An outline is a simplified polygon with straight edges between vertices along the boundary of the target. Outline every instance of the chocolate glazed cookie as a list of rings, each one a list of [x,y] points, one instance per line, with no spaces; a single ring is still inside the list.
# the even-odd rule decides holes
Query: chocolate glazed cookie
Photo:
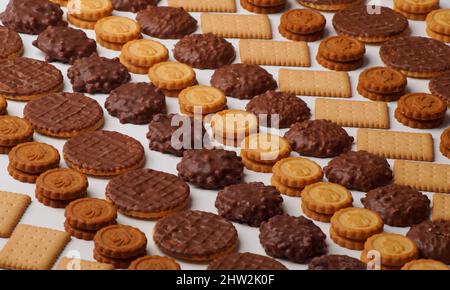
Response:
[[[288,270],[285,266],[276,260],[269,257],[252,253],[246,252],[244,253],[232,253],[218,258],[213,261],[208,265],[207,270]]]
[[[194,34],[183,37],[174,47],[174,56],[178,61],[199,69],[215,69],[223,66],[232,63],[235,58],[235,51],[233,45],[221,37],[216,36],[210,33],[206,34]]]
[[[21,38],[19,34],[11,29],[1,26],[0,27],[0,59],[14,58],[22,55],[24,50],[23,43]]]
[[[444,73],[432,79],[429,84],[429,88],[432,94],[433,94],[440,97],[445,101],[447,102],[447,105],[450,105],[450,71],[445,73]]]
[[[345,255],[325,255],[318,257],[314,258],[308,265],[308,270],[366,270],[367,268],[365,263],[355,258]]]
[[[112,0],[113,8],[116,10],[123,11],[127,11],[135,13],[141,10],[157,5],[158,0]]]
[[[392,181],[392,173],[389,164],[385,158],[360,150],[362,151],[351,151],[344,153],[333,159],[332,159],[324,169],[325,174],[329,181],[340,184],[349,189],[353,189],[361,191],[368,191],[375,188],[386,185]]]
[[[30,34],[38,34],[49,26],[67,26],[67,22],[63,21],[63,12],[59,6],[47,0],[10,0],[4,12],[0,16],[2,23],[7,27],[18,32]]]
[[[239,156],[233,151],[228,151],[221,149],[198,149],[194,150],[188,150],[184,152],[181,162],[177,164],[178,175],[186,181],[191,183],[199,187],[207,189],[216,189],[239,182],[243,177],[243,165]]]
[[[85,33],[81,30],[68,27],[56,26],[49,26],[42,32],[41,32],[36,40],[31,43],[46,54],[45,60],[49,62],[58,61],[65,63],[73,64],[75,60],[85,57],[91,56],[92,54],[96,54],[97,50],[96,51],[97,46],[95,41],[87,37]]]
[[[278,86],[273,76],[260,66],[251,64],[230,64],[222,67],[216,70],[213,75],[210,82],[212,86],[222,90],[228,96],[240,99],[250,99],[269,90],[275,90]]]
[[[352,144],[354,140],[342,127],[328,120],[311,120],[293,124],[284,136],[291,146],[293,150],[305,156],[310,156],[322,158],[338,156],[340,154],[351,150]]]
[[[361,201],[364,207],[374,211],[378,213],[382,219],[384,223],[393,226],[405,227],[417,224],[429,218],[430,212],[430,201],[427,196],[416,190],[408,186],[404,186],[394,184],[374,189],[369,191]]]

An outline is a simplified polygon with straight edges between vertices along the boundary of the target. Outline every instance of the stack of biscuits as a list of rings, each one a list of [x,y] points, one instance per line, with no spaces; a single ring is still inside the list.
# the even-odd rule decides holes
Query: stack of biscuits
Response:
[[[404,95],[407,82],[407,78],[399,71],[392,68],[384,67],[373,67],[364,70],[360,75],[357,90],[360,95],[374,101],[382,101],[386,102],[397,101],[400,97]]]
[[[152,66],[148,72],[148,76],[153,85],[160,89],[166,96],[173,97],[178,97],[181,91],[193,85],[197,84],[196,75],[195,71],[189,66],[185,64],[177,62],[169,61],[160,62]]]
[[[318,182],[307,186],[302,190],[301,197],[301,207],[304,214],[314,220],[324,222],[329,222],[334,213],[343,208],[351,207],[353,200],[351,193],[344,187],[338,184],[327,182]]]
[[[117,209],[112,203],[102,199],[92,198],[80,198],[69,203],[65,209],[65,217],[66,219],[64,225],[65,231],[76,238],[86,240],[93,240],[96,232],[105,227],[111,225],[116,224],[117,213]]]
[[[433,11],[427,15],[426,20],[427,27],[426,31],[429,36],[435,39],[443,42],[450,43],[450,24],[448,20],[450,17],[450,9],[439,9]],[[444,20],[447,19],[447,22]]]
[[[36,181],[35,195],[38,201],[47,206],[55,208],[64,208],[71,202],[77,199],[85,197],[87,194],[88,181],[85,175],[72,169],[62,168],[56,168],[54,169],[50,169],[39,175]]]
[[[247,169],[257,172],[271,173],[274,165],[280,160],[289,156],[291,152],[291,147],[286,139],[277,135],[266,133],[256,133],[258,134],[253,134],[245,138],[241,145],[241,151],[240,155],[242,159],[242,162]]]
[[[269,14],[276,13],[280,12],[285,9],[287,1],[285,0],[240,0],[240,3],[243,8],[251,12],[261,14]]]
[[[240,146],[245,137],[258,132],[258,117],[252,113],[241,110],[227,109],[214,114],[209,121],[212,131],[214,139],[220,143],[229,146],[235,147]]]
[[[444,130],[440,138],[440,152],[446,157],[450,159],[450,127]]]
[[[227,100],[225,94],[220,90],[216,88],[208,86],[202,86],[198,85],[189,87],[181,91],[178,97],[180,109],[180,112],[186,115],[193,117],[200,117],[202,120],[204,116],[210,114],[215,113],[226,109],[227,104]]]
[[[105,17],[99,20],[95,25],[96,40],[98,44],[104,47],[112,50],[121,51],[123,47],[127,42],[141,38],[141,29],[138,23],[130,18],[117,16],[108,16],[110,17]]]
[[[321,167],[315,162],[309,159],[300,157],[288,157],[276,162],[272,169],[271,184],[277,188],[281,193],[290,196],[296,196],[300,197],[303,189],[308,185],[321,181],[323,178],[323,172]]]
[[[326,21],[324,16],[318,12],[313,10],[305,9],[294,9],[288,11],[281,16],[280,24],[278,28],[281,35],[286,38],[290,40],[297,41],[303,41],[310,42],[315,41],[323,37]]]
[[[394,0],[394,10],[398,12],[407,18],[411,20],[425,20],[428,14],[434,10],[439,8],[439,0],[429,0],[425,1],[411,0]]]
[[[347,36],[340,35],[338,36],[332,36],[327,38],[320,43],[317,56],[316,57],[317,62],[324,67],[331,70],[342,71],[349,71],[357,69],[363,65],[363,59],[365,52],[365,45],[358,40]]]
[[[68,0],[66,4],[67,4],[68,13],[67,18],[68,22],[77,27],[85,29],[94,29],[95,25],[97,21],[104,17],[110,16],[113,10],[113,6],[111,0]],[[63,0],[53,0],[53,2],[57,1],[61,5]]]
[[[138,39],[127,42],[122,48],[121,53],[119,57],[120,61],[128,70],[130,72],[137,74],[147,74],[149,70],[154,64],[162,62],[167,61],[168,57],[168,51],[166,47],[159,42],[147,39]]]
[[[8,154],[14,146],[25,142],[32,141],[34,131],[31,124],[26,120],[18,117],[5,115],[7,116],[0,116],[0,154]],[[6,112],[6,101],[4,107],[4,112]]]

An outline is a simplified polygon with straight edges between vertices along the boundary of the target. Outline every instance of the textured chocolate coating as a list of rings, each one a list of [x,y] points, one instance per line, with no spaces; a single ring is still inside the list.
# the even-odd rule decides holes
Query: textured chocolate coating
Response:
[[[22,57],[0,60],[0,93],[13,96],[18,95],[29,95],[49,92],[58,87],[62,83],[63,79],[61,72],[54,66],[45,62],[33,59]]]
[[[450,70],[450,47],[444,43],[434,39],[423,37],[412,36],[398,38],[388,41],[381,46],[380,51],[380,57],[385,64],[396,69],[414,72],[442,72]]]
[[[149,123],[153,116],[158,113],[166,113],[166,103],[164,94],[152,84],[142,82],[140,83],[132,83],[124,84],[113,90],[105,102],[105,107],[112,116],[119,118],[121,123],[144,124]]]
[[[450,221],[446,221],[442,220],[438,221],[432,221],[428,220],[416,225],[412,226],[406,236],[412,239],[419,249],[419,255],[421,258],[432,259],[444,262],[446,265],[450,264]]]
[[[63,21],[63,12],[59,6],[47,0],[10,0],[4,12],[0,14],[0,19],[5,26],[17,32],[32,34],[38,34],[49,26],[67,26],[67,22]]]
[[[172,174],[167,173],[150,169],[137,169],[111,179],[106,188],[106,194],[111,201],[116,205],[118,209],[123,211],[152,212],[157,212],[168,211],[178,207],[186,202],[189,198],[190,190],[188,185],[180,178]]]
[[[340,184],[349,189],[353,189],[361,191],[368,191],[375,188],[386,185],[392,181],[392,173],[389,164],[385,158],[360,150],[362,151],[349,151],[338,156],[331,160],[324,169],[325,174],[329,181]]]
[[[158,0],[112,0],[112,3],[114,10],[125,11],[127,11],[135,13],[141,10],[157,5]]]
[[[219,215],[229,220],[240,222],[255,227],[259,227],[262,221],[266,221],[272,217],[283,213],[282,202],[283,204],[283,199],[277,189],[272,186],[266,186],[261,182],[253,182],[249,183],[243,183],[231,185],[226,187],[218,193],[215,203]]]
[[[317,256],[325,254],[327,250],[327,246],[325,241],[326,236],[319,227],[315,225],[312,221],[302,216],[297,217],[286,215],[277,215],[267,221],[262,223],[260,227],[260,241],[266,252],[270,256],[277,258],[284,258],[297,263],[304,263]]]
[[[153,37],[164,39],[178,39],[195,31],[197,27],[197,21],[187,12],[182,8],[168,7],[164,7],[151,7],[138,12],[136,19],[141,27],[143,33]]]
[[[269,90],[275,90],[278,86],[273,76],[260,66],[251,64],[230,64],[222,67],[216,70],[213,75],[210,82],[212,86],[222,90],[226,95],[240,99],[250,99],[257,95],[264,93]]]
[[[19,34],[13,30],[10,29],[6,27],[0,26],[0,59],[6,58],[10,56],[10,55],[17,54],[22,48],[23,50],[23,43],[21,38]]]
[[[99,93],[109,93],[114,89],[125,83],[129,82],[131,77],[126,67],[120,63],[118,58],[110,59],[94,55],[89,56],[91,57],[87,57],[76,60],[73,65],[69,68],[67,73],[73,87],[73,90],[78,92]]]
[[[181,162],[177,164],[178,175],[186,181],[191,183],[199,187],[207,189],[216,189],[239,182],[243,177],[243,165],[239,156],[233,151],[227,151],[223,149],[197,149],[193,150],[188,150],[184,152]]]
[[[153,237],[155,244],[163,251],[178,258],[209,257],[225,252],[233,248],[237,244],[238,240],[237,232],[233,225],[225,219],[217,215],[208,212],[198,211],[184,211],[161,219],[155,224]]]
[[[174,56],[178,61],[199,69],[216,69],[228,64],[232,63],[235,58],[235,50],[232,44],[227,41],[223,37],[219,37],[209,33],[207,34],[199,34],[187,35],[174,45]]]
[[[63,151],[64,159],[77,167],[89,170],[95,170],[105,172],[112,172],[136,166],[140,164],[144,157],[144,148],[138,141],[126,135],[112,131],[95,131],[93,132],[84,132],[77,136],[70,139],[64,144]]]
[[[97,46],[95,41],[87,37],[85,33],[81,30],[68,27],[56,26],[50,26],[41,32],[36,40],[31,43],[46,54],[45,60],[50,62],[55,61],[59,61],[66,63],[73,64],[75,60],[95,54]]]
[[[430,214],[430,201],[427,196],[416,190],[408,186],[392,184],[386,186],[380,187],[369,191],[361,201],[365,208],[367,208],[378,213],[382,219],[384,223],[393,226],[405,227],[414,225],[428,219]]]
[[[429,84],[429,88],[432,94],[436,95],[440,97],[448,103],[446,104],[450,104],[450,71],[445,73],[444,73],[432,79],[431,80]]]
[[[103,120],[103,110],[97,101],[80,93],[55,93],[44,96],[29,102],[24,109],[24,116],[32,125],[34,129],[50,131],[55,134],[66,132],[81,131],[93,127]]]
[[[280,92],[271,90],[256,96],[246,105],[246,110],[258,116],[262,114],[267,116],[267,126],[276,126],[276,124],[272,124],[271,114],[277,114],[279,119],[278,123],[278,128],[289,128],[293,123],[305,121],[309,119],[311,115],[310,110],[305,102],[292,93]]]
[[[361,6],[356,6],[336,12],[333,18],[332,23],[337,32],[351,36],[368,37],[387,37],[397,35],[403,32],[408,26],[408,21],[403,15],[387,7],[382,6],[370,7],[363,5]]]
[[[345,255],[324,255],[319,257],[314,258],[308,265],[308,270],[366,270],[367,268],[365,263],[355,258]]]
[[[302,155],[322,158],[329,157],[333,157],[351,150],[352,144],[354,140],[342,127],[328,120],[311,120],[293,124],[290,129],[286,132],[284,136],[294,150]]]
[[[247,252],[243,253],[234,253],[228,254],[218,258],[213,261],[208,265],[207,270],[288,270],[283,264],[272,258],[265,256]]]
[[[197,146],[203,147],[203,141],[206,131],[201,120],[194,120],[194,118],[177,114],[156,114],[153,118],[149,125],[149,130],[147,134],[147,137],[149,141],[149,149],[178,156],[183,156],[183,152],[187,149],[193,149]],[[190,122],[190,136],[182,134],[178,140],[172,140],[172,136],[176,131]],[[177,122],[177,120],[181,120],[183,122]],[[174,122],[172,126],[172,121]]]

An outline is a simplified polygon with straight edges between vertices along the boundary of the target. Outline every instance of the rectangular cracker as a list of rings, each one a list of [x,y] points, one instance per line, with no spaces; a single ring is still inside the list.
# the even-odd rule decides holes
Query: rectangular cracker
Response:
[[[244,39],[239,41],[240,58],[242,63],[251,64],[277,66],[297,66],[308,67],[311,65],[309,48],[306,42],[273,41],[269,40],[254,40]]]
[[[450,165],[424,162],[419,162],[400,160],[394,160],[394,182],[397,184],[410,186],[418,190],[434,192],[450,193]]]
[[[349,76],[347,72],[327,71],[299,70],[285,69],[283,68],[279,70],[279,86],[281,91],[285,92],[294,93],[298,95],[313,96],[324,96],[331,97],[350,98],[352,95],[350,80]]]
[[[54,263],[70,239],[70,235],[68,233],[52,229],[23,224],[19,224],[14,231],[6,244],[0,253],[0,268],[23,270],[47,270],[51,269]]]
[[[326,119],[334,122],[342,126],[349,127],[375,128],[380,129],[385,129],[389,128],[389,119],[388,108],[385,102],[359,101],[342,100],[318,98],[315,103],[315,119]]]
[[[432,219],[433,221],[442,220],[450,221],[450,194],[434,193],[433,197],[432,214]]]
[[[239,38],[262,39],[272,39],[272,32],[269,19],[267,15],[248,15],[226,14],[221,14],[201,13],[201,28],[203,33],[212,33],[218,36],[229,38]]]
[[[0,191],[0,238],[8,238],[11,234],[25,212],[31,202],[31,198],[27,195],[15,193]]]
[[[63,257],[61,259],[56,267],[56,270],[112,270],[114,269],[113,265],[93,261],[89,261],[75,258]]]
[[[380,130],[358,129],[357,134],[357,150],[363,150],[382,156],[386,158],[422,161],[434,161],[434,148],[432,135],[428,133],[416,133]]]
[[[235,0],[168,0],[168,6],[173,7],[180,7],[184,8],[187,12],[224,12],[233,13],[237,11],[236,4]]]

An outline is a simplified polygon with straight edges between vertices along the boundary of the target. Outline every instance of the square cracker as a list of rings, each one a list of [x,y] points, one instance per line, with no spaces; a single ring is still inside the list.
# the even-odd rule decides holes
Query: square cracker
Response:
[[[443,220],[450,221],[450,195],[448,194],[436,193],[433,196],[432,217],[432,221]]]
[[[294,93],[298,95],[313,96],[323,96],[332,97],[349,98],[352,96],[350,80],[349,76],[347,72],[327,71],[301,70],[282,69],[279,70],[279,86],[281,91],[285,92]]]
[[[218,36],[228,38],[239,38],[262,39],[272,39],[272,32],[269,19],[267,15],[248,15],[226,14],[219,14],[201,13],[201,28],[203,33],[212,33]]]
[[[236,4],[235,0],[168,0],[168,6],[173,7],[181,7],[190,12],[227,12],[232,13],[236,12]]]
[[[113,265],[91,261],[83,260],[75,258],[63,257],[61,259],[56,267],[56,270],[112,270],[114,269]]]
[[[425,162],[417,162],[401,160],[394,160],[394,183],[401,185],[408,185],[418,190],[436,192],[450,193],[450,165],[446,164],[431,163]]]
[[[334,122],[342,126],[385,129],[389,128],[389,119],[388,108],[385,102],[359,101],[342,100],[318,98],[315,103],[315,119],[326,119]]]
[[[428,133],[416,133],[380,130],[358,129],[357,134],[357,150],[364,150],[387,158],[398,159],[403,159],[421,161],[434,161],[434,149],[432,135]]]
[[[15,193],[0,191],[0,238],[8,238],[11,234],[18,223],[31,202],[31,198],[26,195]]]
[[[306,42],[273,41],[269,40],[254,40],[244,39],[239,41],[240,58],[242,63],[262,65],[281,66],[297,66],[310,67],[310,55],[309,48]]]
[[[6,244],[0,253],[0,268],[23,270],[49,270],[52,266],[70,239],[70,235],[68,233],[52,229],[22,224],[19,224],[14,231]]]

